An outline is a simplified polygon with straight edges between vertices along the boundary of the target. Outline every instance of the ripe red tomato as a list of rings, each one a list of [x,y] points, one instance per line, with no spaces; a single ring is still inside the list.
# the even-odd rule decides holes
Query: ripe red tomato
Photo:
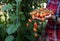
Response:
[[[36,28],[38,28],[38,25],[36,21],[34,24],[35,29]]]
[[[30,19],[27,20],[30,22],[32,22],[32,20]]]
[[[40,18],[44,17],[43,16],[43,14],[40,14]]]
[[[28,25],[30,24],[26,23],[26,27],[30,26]]]
[[[40,17],[39,12],[38,14],[37,12],[36,17]]]
[[[32,31],[37,32],[37,29],[35,28],[32,29],[34,30]]]
[[[38,34],[36,33],[33,34],[35,35],[33,36],[38,37]]]
[[[42,23],[45,19],[46,18],[41,18]]]
[[[44,11],[43,16],[46,16],[48,14],[45,12]]]
[[[51,13],[48,12],[46,12],[46,16],[47,16]]]

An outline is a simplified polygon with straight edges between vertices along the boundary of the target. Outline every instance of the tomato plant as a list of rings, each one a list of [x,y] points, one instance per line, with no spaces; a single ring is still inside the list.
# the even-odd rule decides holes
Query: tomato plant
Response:
[[[41,36],[42,34],[39,34],[40,32],[42,32],[41,26],[42,28],[46,26],[44,26],[42,27],[42,25],[44,23],[40,24],[40,20],[36,20],[34,15],[36,13],[36,11],[34,13],[33,10],[38,9],[38,7],[42,7],[39,4],[41,4],[41,2],[46,2],[45,0],[39,1],[39,0],[0,0],[0,41],[37,41],[37,37]],[[40,17],[40,14],[37,13],[36,17],[37,16]],[[32,13],[33,12],[33,15],[31,17],[30,12]],[[46,21],[45,21],[45,24],[46,24]],[[42,19],[43,21],[44,19]],[[32,12],[31,12],[32,11]],[[41,15],[42,16],[42,15]]]

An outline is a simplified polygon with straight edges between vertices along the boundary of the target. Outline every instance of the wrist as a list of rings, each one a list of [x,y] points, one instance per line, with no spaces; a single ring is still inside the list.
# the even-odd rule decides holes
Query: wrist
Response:
[[[52,18],[56,23],[57,19],[57,16],[52,16]]]
[[[52,15],[51,17],[54,21],[56,17],[56,16]]]

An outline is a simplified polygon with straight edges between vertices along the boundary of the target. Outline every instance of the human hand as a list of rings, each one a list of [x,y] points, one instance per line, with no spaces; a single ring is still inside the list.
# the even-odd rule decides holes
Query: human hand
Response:
[[[53,14],[54,16],[54,12],[51,10],[46,9],[48,8],[39,8],[41,9],[37,9],[31,12],[30,13],[31,17],[32,15],[32,19],[37,19],[43,21],[49,19]]]
[[[52,17],[52,15],[50,13],[49,15],[44,17],[47,19],[48,19]]]

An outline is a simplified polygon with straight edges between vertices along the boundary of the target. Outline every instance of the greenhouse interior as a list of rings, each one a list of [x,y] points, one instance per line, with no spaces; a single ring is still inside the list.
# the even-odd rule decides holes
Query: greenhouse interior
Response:
[[[60,41],[60,0],[0,0],[0,41]]]

